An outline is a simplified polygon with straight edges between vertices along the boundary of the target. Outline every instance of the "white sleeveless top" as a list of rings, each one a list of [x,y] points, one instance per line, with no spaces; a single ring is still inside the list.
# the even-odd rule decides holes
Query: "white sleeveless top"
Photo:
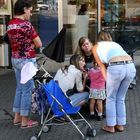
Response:
[[[76,87],[78,91],[79,91],[83,90],[82,77],[82,72],[75,67],[74,65],[70,65],[68,68],[68,72],[64,73],[64,71],[63,73],[61,69],[58,70],[54,78],[54,80],[58,81],[60,87],[65,94],[69,89],[73,89],[75,84],[76,84]]]
[[[102,62],[108,64],[109,60],[113,57],[119,56],[128,55],[124,49],[117,43],[112,41],[102,41],[98,42],[97,50],[95,51],[97,51],[97,55],[98,55]]]

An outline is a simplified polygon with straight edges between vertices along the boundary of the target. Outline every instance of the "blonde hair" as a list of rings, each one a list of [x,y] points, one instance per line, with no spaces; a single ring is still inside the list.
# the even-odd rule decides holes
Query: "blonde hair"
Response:
[[[97,42],[102,41],[112,41],[112,38],[109,32],[104,31],[100,31],[102,32],[99,32],[97,40]]]

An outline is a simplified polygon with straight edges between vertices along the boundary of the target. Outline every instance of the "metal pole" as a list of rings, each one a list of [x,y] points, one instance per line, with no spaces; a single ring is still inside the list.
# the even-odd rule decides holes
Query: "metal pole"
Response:
[[[64,5],[63,0],[58,0],[58,32],[60,32],[62,30],[63,26],[63,3]],[[61,66],[62,68],[62,64],[61,62]]]
[[[15,17],[14,16],[14,2],[16,1],[12,0],[11,1],[11,18]]]
[[[58,31],[60,32],[63,27],[63,7],[62,0],[58,0]]]
[[[98,33],[101,31],[101,0],[97,0],[97,21]]]

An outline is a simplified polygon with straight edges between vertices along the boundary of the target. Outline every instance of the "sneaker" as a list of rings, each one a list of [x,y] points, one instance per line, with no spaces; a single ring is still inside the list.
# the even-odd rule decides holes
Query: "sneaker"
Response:
[[[135,85],[130,84],[128,89],[132,90],[134,86]]]
[[[101,115],[103,116],[101,117],[106,118],[106,115],[104,114]]]
[[[104,116],[96,116],[97,120],[98,121],[102,121],[103,117]]]
[[[95,115],[90,115],[90,119],[96,119],[96,115],[94,114]]]

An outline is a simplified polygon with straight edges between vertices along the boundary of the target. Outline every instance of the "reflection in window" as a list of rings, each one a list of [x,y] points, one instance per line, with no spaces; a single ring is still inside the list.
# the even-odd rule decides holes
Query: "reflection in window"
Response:
[[[119,9],[118,4],[115,0],[111,0],[109,3],[109,1],[105,1],[105,10],[104,8],[105,12],[105,15],[104,20],[106,24],[110,24],[109,23],[112,25],[117,24],[117,23],[119,19]]]

